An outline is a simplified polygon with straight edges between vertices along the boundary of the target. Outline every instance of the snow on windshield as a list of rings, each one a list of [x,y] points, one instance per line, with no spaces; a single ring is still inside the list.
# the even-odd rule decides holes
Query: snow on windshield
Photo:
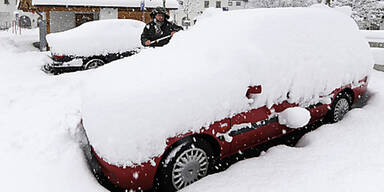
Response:
[[[118,53],[132,50],[141,47],[140,36],[145,25],[143,22],[129,19],[112,19],[110,20],[101,20],[84,23],[83,25],[67,31],[55,33],[47,35],[47,40],[52,53],[60,55],[90,56],[95,55],[105,55],[109,53]]]
[[[84,85],[82,117],[84,125],[91,143],[99,155],[109,162],[118,165],[127,165],[146,161],[150,158],[161,154],[166,146],[166,139],[190,130],[197,131],[213,122],[235,114],[265,105],[269,107],[286,99],[287,92],[290,92],[289,102],[294,102],[304,106],[318,101],[320,96],[327,95],[336,88],[361,79],[369,73],[373,65],[373,60],[367,43],[353,20],[345,14],[329,8],[316,7],[312,8],[288,8],[243,10],[218,13],[199,19],[194,27],[187,31],[177,33],[166,47],[146,49],[134,56],[117,61],[96,70],[87,72],[89,76]],[[262,85],[263,92],[256,97],[254,102],[250,105],[245,95],[249,85]]]

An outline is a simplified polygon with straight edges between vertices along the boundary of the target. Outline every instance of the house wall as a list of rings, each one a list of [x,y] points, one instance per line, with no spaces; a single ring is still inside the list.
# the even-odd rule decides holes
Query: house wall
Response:
[[[185,1],[184,4],[188,1],[191,1],[193,5],[193,12],[191,12],[188,16],[190,20],[192,20],[202,13],[206,8],[205,7],[205,1],[209,1],[209,8],[216,8],[216,3],[217,1],[221,2],[221,9],[224,8],[228,8],[228,0],[183,0],[181,1]],[[182,5],[181,7],[180,5],[179,10],[174,11],[171,15],[176,24],[181,25],[182,25],[182,21],[185,16],[186,18],[186,15],[184,11],[182,9]]]
[[[50,11],[50,32],[52,33],[59,32],[71,29],[75,27],[76,26],[75,21],[75,12],[59,11]]]
[[[31,21],[31,27],[33,28],[37,27],[37,20],[39,16],[36,14],[26,12],[20,11],[22,10],[17,10],[17,0],[8,0],[10,4],[6,4],[5,5],[4,0],[0,0],[0,29],[5,28],[7,24],[9,28],[13,20],[14,22],[16,19],[16,12],[18,17],[25,16],[27,16]]]
[[[245,9],[246,7],[246,2],[241,0],[229,0],[228,5],[228,10],[232,10]]]
[[[13,12],[16,11],[16,0],[9,0],[9,4],[5,4],[4,1],[5,0],[0,0],[0,27],[1,29],[5,28],[6,23],[7,24],[10,25],[13,16]]]
[[[101,9],[100,10],[99,18],[100,20],[107,19],[117,19],[118,17],[118,9],[108,8],[103,8]]]

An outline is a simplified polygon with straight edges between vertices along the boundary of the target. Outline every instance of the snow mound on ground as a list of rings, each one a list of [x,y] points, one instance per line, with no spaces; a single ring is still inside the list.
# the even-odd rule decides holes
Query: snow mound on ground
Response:
[[[81,100],[76,78],[61,76],[48,76],[39,69],[45,63],[46,53],[42,53],[32,46],[32,42],[38,41],[38,30],[22,30],[21,34],[10,34],[4,31],[0,31],[0,56],[1,60],[0,81],[0,168],[3,172],[0,177],[1,182],[0,191],[76,192],[82,191],[103,192],[107,190],[100,186],[88,168],[85,160],[77,142],[72,135],[76,132],[71,128],[74,124],[79,122],[80,114],[75,118],[67,118],[79,110]]]
[[[109,20],[103,20],[93,21],[85,23],[80,26],[70,30],[62,32],[54,33],[47,35],[47,40],[52,53],[60,55],[90,56],[97,55],[105,55],[109,53],[118,53],[132,50],[142,46],[140,40],[140,36],[145,25],[145,23],[140,21],[128,19],[111,19]]]
[[[147,49],[134,56],[120,60],[102,68],[89,72],[89,77],[84,84],[83,107],[83,122],[91,143],[99,155],[109,162],[118,165],[127,165],[146,161],[150,158],[161,154],[166,146],[166,139],[190,130],[197,131],[203,126],[241,112],[267,105],[267,108],[286,99],[288,91],[290,97],[287,101],[297,103],[303,106],[318,101],[320,96],[327,95],[336,88],[364,78],[371,70],[374,62],[367,43],[351,18],[332,9],[318,8],[280,8],[278,9],[260,9],[223,12],[200,21],[190,30],[177,33],[168,45],[162,48]],[[256,97],[254,103],[250,104],[245,96],[247,88],[252,85],[262,85],[263,92]]]
[[[283,112],[279,113],[279,119],[278,117],[279,123],[280,124],[285,125],[290,128],[298,128],[303,127],[308,124],[308,123],[310,119],[311,118],[310,113],[307,109],[300,107],[293,107],[291,108],[285,109]]]

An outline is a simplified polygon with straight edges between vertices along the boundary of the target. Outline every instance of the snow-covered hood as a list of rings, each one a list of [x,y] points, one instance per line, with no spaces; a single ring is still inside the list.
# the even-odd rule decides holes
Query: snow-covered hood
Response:
[[[110,53],[117,53],[129,51],[141,47],[140,36],[146,23],[141,21],[126,19],[112,19],[108,20],[100,20],[88,22],[83,24],[78,27],[62,32],[47,34],[47,40],[53,54],[62,55],[84,56],[103,55]]]
[[[113,64],[91,71],[84,84],[83,105],[82,113],[84,126],[90,141],[97,153],[107,161],[117,165],[128,165],[146,161],[151,157],[160,155],[166,147],[166,139],[190,130],[195,131],[213,122],[250,109],[266,105],[269,107],[286,99],[286,94],[290,93],[290,102],[295,102],[303,105],[318,100],[319,96],[326,95],[336,88],[361,79],[369,73],[373,65],[373,60],[367,43],[353,20],[348,16],[332,9],[322,8],[294,8],[258,9],[223,12],[200,18],[195,26],[189,30],[176,33],[170,43],[164,47],[155,49],[149,48],[134,56],[117,61]],[[263,92],[256,99],[254,103],[250,105],[245,95],[248,85],[262,85]]]

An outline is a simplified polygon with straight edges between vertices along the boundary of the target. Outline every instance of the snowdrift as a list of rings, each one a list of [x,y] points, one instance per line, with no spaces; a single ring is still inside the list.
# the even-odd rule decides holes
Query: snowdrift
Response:
[[[197,25],[187,31],[177,33],[167,46],[160,48],[143,50],[140,54],[117,61],[113,64],[90,72],[84,85],[82,116],[84,125],[91,143],[97,153],[107,161],[116,165],[130,165],[146,161],[152,157],[160,155],[166,147],[166,139],[190,130],[197,131],[213,122],[235,114],[265,105],[269,107],[284,100],[289,91],[289,101],[298,103],[303,106],[318,102],[320,96],[327,95],[336,88],[355,82],[368,75],[374,63],[367,43],[353,20],[345,14],[336,11],[329,8],[316,8],[289,8],[244,10],[209,14],[199,19]],[[250,106],[245,94],[249,85],[262,85],[263,91],[256,99]]]
[[[47,40],[52,53],[59,55],[87,56],[100,55],[105,55],[109,53],[119,53],[129,51],[137,48],[142,47],[140,39],[140,36],[145,25],[145,23],[140,21],[128,19],[112,19],[108,20],[101,20],[88,22],[70,30],[62,32],[54,33],[47,35]]]

